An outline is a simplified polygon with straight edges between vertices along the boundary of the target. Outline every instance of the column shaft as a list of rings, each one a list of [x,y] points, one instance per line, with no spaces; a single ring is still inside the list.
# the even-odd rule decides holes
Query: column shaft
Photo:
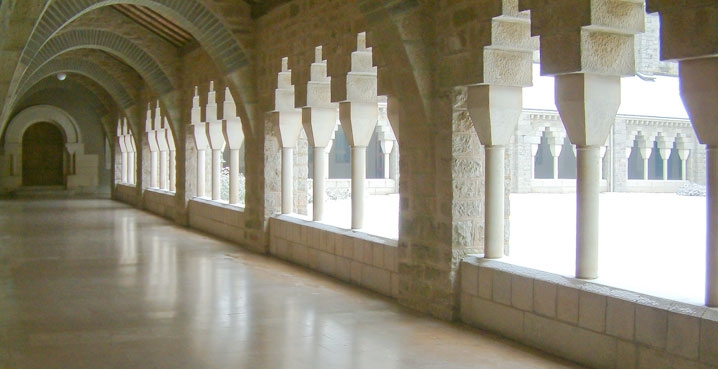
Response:
[[[687,160],[681,159],[681,178],[684,182],[687,178]]]
[[[205,197],[206,165],[206,150],[198,150],[197,153],[197,196],[200,197]]]
[[[221,200],[221,188],[222,150],[212,150],[212,200]]]
[[[663,163],[662,161],[663,167],[662,179],[664,180],[664,181],[668,179],[668,158],[663,158]]]
[[[150,187],[154,188],[158,188],[159,187],[158,178],[159,180],[158,173],[158,152],[154,151],[152,151],[150,155]]]
[[[293,170],[294,164],[293,162],[294,148],[288,147],[290,148],[282,148],[282,170],[281,177],[282,183],[281,187],[282,197],[282,214],[289,214],[293,212]]]
[[[389,179],[390,177],[390,157],[391,153],[385,153],[384,156],[384,179]]]
[[[707,236],[706,269],[706,305],[710,307],[718,307],[718,147],[712,146],[707,147],[707,180],[707,196],[706,200],[707,204]]]
[[[127,177],[128,183],[135,184],[136,184],[135,179],[136,178],[135,171],[135,154],[134,152],[130,152],[129,154],[128,152],[127,173]]]
[[[239,168],[240,154],[239,149],[231,149],[230,152],[229,193],[229,204],[239,204]]]
[[[164,190],[168,190],[169,186],[168,159],[168,151],[161,151],[159,161],[159,168],[160,188]]]
[[[128,181],[128,153],[126,152],[122,152],[121,155],[121,182],[123,183],[127,183]]]
[[[644,180],[648,180],[649,176],[649,160],[648,158],[644,158],[643,163],[643,178]]]
[[[485,214],[486,219],[485,226],[485,248],[484,252],[486,258],[503,258],[504,250],[504,182],[505,178],[504,173],[504,154],[505,150],[504,146],[485,146],[486,173],[485,186],[486,195]]]
[[[176,151],[172,149],[169,153],[169,190],[174,192],[175,190],[176,192]]]
[[[327,156],[325,147],[314,147],[313,150],[314,163],[313,172],[313,221],[321,221],[323,218],[323,211],[326,191],[325,189],[327,173]]]
[[[577,146],[577,198],[576,207],[577,211],[576,222],[576,278],[593,279],[598,277],[598,241],[599,219],[599,161],[600,155],[598,146]]]
[[[364,201],[366,169],[366,147],[351,147],[351,178],[352,222],[351,229],[359,229],[363,228],[364,220]]]

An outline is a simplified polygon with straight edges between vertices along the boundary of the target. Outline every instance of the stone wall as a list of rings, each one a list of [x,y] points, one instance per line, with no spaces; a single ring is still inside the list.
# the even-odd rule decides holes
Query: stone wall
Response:
[[[167,191],[151,188],[153,189],[146,189],[143,193],[143,205],[145,210],[168,219],[174,220],[176,212],[176,199],[175,201],[176,193]]]
[[[594,368],[695,368],[705,369],[718,367],[718,312],[714,309],[690,305],[652,297],[490,260],[473,258],[467,258],[461,265],[461,319],[468,324],[492,331],[551,353]]]
[[[242,245],[255,252],[265,252],[264,248],[260,245],[246,242],[250,238],[248,234],[252,231],[247,225],[249,219],[246,215],[243,208],[232,205],[224,204],[201,198],[194,198],[188,203],[189,221],[190,227],[213,235],[232,242]]]
[[[287,216],[277,216],[270,219],[269,229],[270,239],[270,254],[280,258],[328,275],[348,283],[357,285],[390,297],[397,297],[399,285],[396,241],[351,231]]]
[[[113,200],[119,201],[133,206],[137,206],[140,202],[140,198],[138,196],[138,192],[136,186],[132,185],[122,184],[116,184],[112,196]]]

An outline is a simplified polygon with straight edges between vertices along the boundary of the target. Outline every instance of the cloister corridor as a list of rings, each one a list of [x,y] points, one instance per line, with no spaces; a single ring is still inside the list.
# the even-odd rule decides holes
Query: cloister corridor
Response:
[[[177,226],[158,217],[109,200],[0,201],[0,244],[0,364],[2,368],[445,368],[575,368],[579,366],[467,326],[439,321],[403,308],[388,299],[267,256],[251,253],[225,242]]]

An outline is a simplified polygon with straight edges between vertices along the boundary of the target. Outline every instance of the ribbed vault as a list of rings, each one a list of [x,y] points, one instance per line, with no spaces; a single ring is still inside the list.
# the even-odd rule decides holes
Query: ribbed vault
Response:
[[[219,69],[225,73],[230,73],[248,64],[248,58],[233,35],[223,26],[221,21],[203,5],[196,1],[178,0],[136,0],[124,1],[108,0],[104,1],[90,0],[55,0],[50,3],[46,9],[43,16],[31,37],[22,55],[21,62],[27,66],[35,59],[45,43],[71,21],[99,7],[120,3],[144,6],[151,9],[162,16],[175,22],[192,34],[215,61]]]
[[[106,89],[120,107],[124,109],[136,104],[135,100],[123,85],[118,82],[118,79],[97,64],[92,61],[83,59],[53,59],[35,72],[28,80],[25,88],[19,91],[20,96],[24,95],[28,88],[33,86],[46,77],[60,72],[71,73],[76,73],[90,78]]]
[[[144,78],[157,94],[162,95],[174,89],[169,78],[158,62],[149,54],[131,41],[117,34],[106,31],[90,29],[81,29],[65,32],[53,38],[39,51],[38,56],[28,68],[29,74],[31,74],[49,60],[68,51],[83,48],[96,48],[117,56],[131,66]],[[24,79],[21,84],[27,83]]]

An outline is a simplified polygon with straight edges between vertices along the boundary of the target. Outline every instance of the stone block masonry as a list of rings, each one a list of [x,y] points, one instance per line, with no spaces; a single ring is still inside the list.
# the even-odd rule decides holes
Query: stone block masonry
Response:
[[[277,257],[334,277],[345,282],[360,286],[389,297],[397,298],[399,285],[396,241],[295,218],[290,216],[282,215],[270,218],[269,228],[270,242],[270,254]]]
[[[718,310],[661,299],[491,260],[468,257],[461,264],[461,320],[465,323],[489,330],[593,368],[627,369],[638,368],[696,368],[705,369],[718,367]]]

